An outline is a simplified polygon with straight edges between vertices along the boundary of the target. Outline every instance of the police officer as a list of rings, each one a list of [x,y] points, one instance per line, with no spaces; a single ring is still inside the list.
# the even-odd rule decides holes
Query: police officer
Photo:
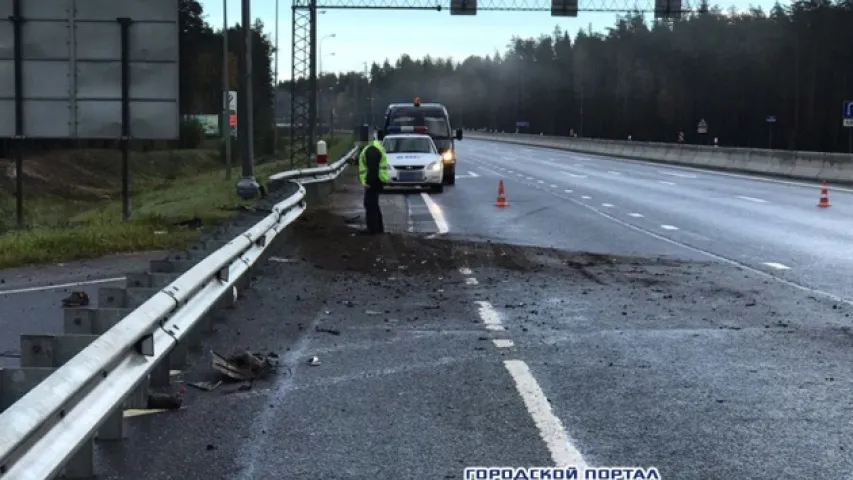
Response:
[[[378,139],[374,139],[360,152],[358,168],[359,178],[364,188],[364,206],[366,214],[367,234],[379,234],[384,233],[384,226],[379,203],[379,197],[384,185],[388,181],[389,171],[387,155],[382,144]]]

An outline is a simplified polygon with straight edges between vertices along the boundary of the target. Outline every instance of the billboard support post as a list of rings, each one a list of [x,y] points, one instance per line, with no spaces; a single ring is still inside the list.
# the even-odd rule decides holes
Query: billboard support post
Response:
[[[122,180],[122,217],[123,221],[129,220],[130,216],[129,160],[130,140],[131,135],[130,128],[130,111],[129,90],[130,90],[129,31],[132,21],[130,18],[122,17],[117,19],[121,29],[121,130]]]
[[[14,106],[15,114],[14,137],[16,188],[16,220],[19,228],[23,227],[24,222],[23,213],[23,141],[24,129],[23,106],[23,75],[22,38],[23,18],[21,14],[21,0],[13,0],[13,14],[11,18],[13,25],[14,51]]]

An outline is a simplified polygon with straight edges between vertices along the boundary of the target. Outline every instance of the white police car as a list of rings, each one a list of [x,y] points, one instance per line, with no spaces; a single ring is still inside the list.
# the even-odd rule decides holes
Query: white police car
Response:
[[[433,192],[443,192],[443,163],[437,148],[431,137],[425,133],[425,127],[397,127],[401,133],[390,133],[384,137],[382,142],[387,154],[390,169],[388,186],[418,186],[429,187]]]

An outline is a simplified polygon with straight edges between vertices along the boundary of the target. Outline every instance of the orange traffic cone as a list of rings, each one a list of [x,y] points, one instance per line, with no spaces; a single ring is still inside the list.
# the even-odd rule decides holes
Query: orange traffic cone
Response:
[[[823,180],[820,196],[819,202],[817,206],[821,208],[827,208],[831,206],[828,196],[828,191],[827,182]]]
[[[509,205],[506,199],[504,189],[504,185],[502,179],[500,179],[498,187],[498,195],[496,203],[496,207],[505,207],[509,206]]]

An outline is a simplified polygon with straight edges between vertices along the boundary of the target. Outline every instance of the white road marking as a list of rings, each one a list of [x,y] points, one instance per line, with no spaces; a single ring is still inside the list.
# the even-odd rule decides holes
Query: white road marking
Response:
[[[526,177],[527,180],[531,180],[534,178],[527,176],[529,177]]]
[[[659,171],[660,174],[678,177],[683,178],[689,178],[693,179],[697,178],[696,175],[690,174],[684,174],[680,173],[663,171]]]
[[[82,286],[103,284],[106,283],[114,283],[127,280],[125,277],[114,277],[111,278],[73,282],[60,284],[39,286],[22,288],[5,290],[0,291],[0,295],[8,295],[26,293],[71,288]]]
[[[615,171],[608,171],[608,173],[615,175],[621,175],[621,172]]]
[[[570,176],[574,178],[587,178],[587,175],[583,175],[575,174],[568,172],[563,171],[560,173]]]
[[[467,285],[478,285],[479,283],[477,279],[472,277],[469,277],[465,279],[466,286]]]
[[[643,218],[643,215],[639,213],[629,213],[628,215],[635,218]]]
[[[478,301],[474,302],[479,306],[478,312],[481,318],[487,327],[490,326],[501,326],[501,320],[500,315],[488,301]]]
[[[754,202],[759,203],[767,203],[767,201],[762,199],[752,197],[744,196],[737,196],[737,198]]]
[[[515,172],[512,170],[508,170],[508,174],[509,173],[511,174]]]
[[[471,269],[466,267],[460,267],[459,270],[460,273],[464,275],[470,275],[473,273]]]
[[[546,183],[542,180],[538,180],[538,183],[542,184]]]
[[[569,194],[573,193],[573,190],[564,190],[565,193],[571,193]]]
[[[582,164],[574,164],[574,167],[584,167],[584,165]]]
[[[614,207],[614,205],[612,204],[606,203],[602,203],[602,206],[605,207]]]
[[[557,188],[557,185],[553,184],[551,184],[550,187],[553,188]]]
[[[480,176],[476,173],[472,171],[468,171],[468,173],[469,173],[471,177],[478,177]]]
[[[273,256],[269,258],[270,261],[278,263],[288,263],[292,262],[292,260],[287,258]]]
[[[770,262],[766,262],[763,264],[769,267],[780,270],[787,270],[791,268],[781,263]]]
[[[678,230],[678,227],[677,227],[670,225],[660,225],[660,227],[666,230]]]
[[[512,340],[506,339],[494,339],[493,341],[494,345],[498,348],[509,348],[514,346],[514,342]]]
[[[449,227],[441,209],[434,200],[433,201],[427,193],[421,193],[421,196],[428,208],[431,215],[439,230],[439,234],[444,234],[449,231]]]
[[[588,200],[592,198],[589,196],[583,195],[585,196],[580,197],[583,199],[587,199]]]
[[[666,181],[658,181],[661,183],[667,185],[676,185],[675,183]]]
[[[519,393],[523,400],[528,412],[534,421],[542,438],[549,450],[554,464],[559,467],[566,467],[573,466],[580,470],[588,467],[581,454],[568,436],[559,418],[553,413],[550,403],[526,363],[520,360],[508,360],[504,362],[506,368],[512,377]]]
[[[492,331],[505,331],[505,328],[501,325],[486,325],[485,329]]]
[[[518,173],[520,174],[516,174],[517,176],[522,177],[525,175]]]

